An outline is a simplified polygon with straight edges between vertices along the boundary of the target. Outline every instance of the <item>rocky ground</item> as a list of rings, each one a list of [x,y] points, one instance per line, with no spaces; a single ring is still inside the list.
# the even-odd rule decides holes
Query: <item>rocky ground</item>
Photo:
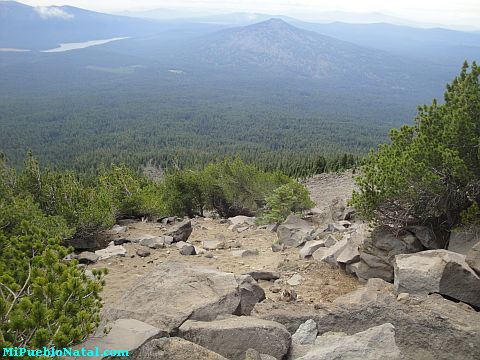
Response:
[[[107,248],[78,255],[87,268],[109,268],[103,295],[104,306],[101,325],[96,335],[79,346],[129,349],[131,359],[237,360],[408,359],[480,359],[480,351],[480,305],[480,245],[477,233],[457,232],[451,236],[449,250],[444,250],[445,243],[434,237],[429,229],[418,226],[396,236],[379,229],[373,231],[345,205],[355,186],[351,172],[340,174],[324,174],[304,181],[317,206],[302,219],[292,216],[278,226],[255,226],[254,219],[243,217],[221,219],[210,217],[187,220],[170,218],[159,222],[123,221],[106,234]]]
[[[260,270],[277,272],[280,277],[279,285],[274,285],[269,281],[260,281],[260,285],[264,288],[267,298],[276,299],[280,297],[279,293],[271,293],[279,288],[293,288],[298,296],[296,301],[314,304],[324,302],[331,302],[338,297],[362,286],[354,276],[348,275],[343,271],[324,263],[320,263],[312,259],[299,259],[298,249],[288,248],[280,252],[272,252],[271,245],[277,238],[276,233],[266,229],[248,229],[240,233],[229,229],[231,224],[209,218],[198,218],[193,220],[193,230],[188,241],[200,249],[204,241],[224,238],[228,249],[222,249],[209,251],[210,255],[182,256],[176,248],[149,249],[151,254],[146,257],[139,257],[135,251],[145,248],[136,242],[123,244],[127,251],[126,257],[114,257],[99,261],[92,267],[99,268],[106,268],[110,271],[106,278],[106,286],[102,295],[104,301],[107,305],[119,297],[130,284],[159,264],[172,261],[198,265],[236,274],[241,274]],[[305,184],[317,206],[322,209],[327,208],[337,197],[348,199],[354,186],[353,177],[350,171],[342,174],[324,174],[308,179]],[[128,232],[110,235],[109,240],[141,237],[145,235],[163,236],[170,226],[148,222],[128,222]],[[303,278],[299,285],[292,287],[285,283],[289,278],[297,273]],[[258,251],[258,255],[239,257],[235,256],[235,250]]]

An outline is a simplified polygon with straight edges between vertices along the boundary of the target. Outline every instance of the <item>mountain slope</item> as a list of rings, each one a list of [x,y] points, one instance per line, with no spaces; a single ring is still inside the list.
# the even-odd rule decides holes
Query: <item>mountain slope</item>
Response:
[[[297,28],[279,19],[271,19],[264,22],[248,26],[223,30],[197,40],[190,50],[197,61],[206,63],[215,68],[236,72],[260,74],[287,77],[292,76],[318,80],[339,87],[349,87],[354,83],[357,87],[372,86],[385,86],[399,90],[417,86],[419,82],[425,86],[430,86],[441,74],[441,68],[431,64],[414,62],[410,60],[381,51],[363,47],[327,36]],[[430,67],[428,72],[423,71],[426,66]]]
[[[0,1],[0,48],[24,48],[36,50],[43,50],[50,47],[56,47],[59,43],[74,42],[79,42],[117,37],[127,37],[155,33],[162,29],[156,22],[111,15],[90,11],[68,6],[31,7],[17,2],[9,1]]]
[[[471,61],[480,59],[480,33],[459,31],[440,28],[418,28],[394,25],[386,23],[364,24],[353,24],[338,22],[324,24],[301,22],[292,23],[298,27],[366,47],[378,49],[413,59],[427,60],[453,66],[457,69],[465,59]]]

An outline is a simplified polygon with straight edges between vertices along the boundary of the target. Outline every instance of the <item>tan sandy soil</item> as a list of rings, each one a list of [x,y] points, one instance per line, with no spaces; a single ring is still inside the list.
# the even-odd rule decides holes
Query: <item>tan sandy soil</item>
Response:
[[[275,253],[271,251],[271,244],[276,238],[276,234],[265,229],[250,229],[238,234],[228,229],[229,224],[220,224],[217,219],[193,219],[194,229],[188,241],[201,249],[203,240],[214,240],[217,234],[223,234],[227,244],[238,249],[258,250],[258,255],[241,258],[232,256],[232,249],[212,250],[213,258],[208,258],[204,255],[182,256],[175,245],[164,249],[150,249],[151,255],[144,258],[135,255],[136,250],[144,247],[138,244],[128,243],[124,245],[128,252],[126,257],[113,257],[99,262],[92,267],[109,269],[109,273],[106,277],[106,284],[102,296],[105,303],[110,303],[119,297],[130,285],[157,265],[169,261],[177,261],[216,269],[237,274],[242,274],[254,270],[274,271],[280,273],[280,280],[276,282],[260,281],[261,286],[265,289],[267,298],[279,301],[280,293],[269,290],[294,289],[298,296],[297,301],[311,303],[331,302],[337,297],[353,290],[360,286],[356,278],[345,274],[342,270],[312,260],[303,260],[299,258],[298,249],[289,249]],[[315,201],[322,207],[337,196],[347,197],[353,186],[351,174],[339,176],[331,173],[330,177],[323,176],[308,180],[307,184]],[[142,234],[161,236],[170,226],[149,222],[136,222],[129,225],[128,233],[110,236],[112,239]],[[304,278],[299,286],[290,286],[285,283],[296,272]],[[335,187],[332,183],[340,186]]]

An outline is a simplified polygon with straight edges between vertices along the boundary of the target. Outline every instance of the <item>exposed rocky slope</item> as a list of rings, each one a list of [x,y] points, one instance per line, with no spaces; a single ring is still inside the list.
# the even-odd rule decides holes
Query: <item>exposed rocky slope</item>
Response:
[[[344,204],[354,186],[351,173],[323,175],[306,182],[318,206],[302,219],[292,215],[280,226],[256,226],[253,218],[239,217],[228,219],[201,218],[188,220],[168,218],[159,223],[126,222],[112,229],[106,236],[112,241],[107,248],[92,253],[84,252],[78,256],[87,267],[106,267],[110,270],[103,296],[105,305],[97,337],[87,340],[88,344],[108,348],[128,348],[132,359],[309,359],[478,359],[480,355],[480,314],[473,308],[478,308],[480,297],[476,246],[468,251],[468,256],[447,250],[426,250],[437,245],[424,228],[395,236],[381,230],[370,231],[369,225],[355,219],[355,213]],[[128,343],[123,338],[126,330],[134,334]],[[102,335],[105,327],[109,335]]]

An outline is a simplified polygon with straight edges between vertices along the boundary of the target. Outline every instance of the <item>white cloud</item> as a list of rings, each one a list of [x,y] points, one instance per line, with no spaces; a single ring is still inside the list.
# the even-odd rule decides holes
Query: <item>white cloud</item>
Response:
[[[35,10],[40,16],[43,19],[57,18],[66,20],[71,19],[75,16],[73,15],[68,13],[62,9],[58,7],[52,6],[37,6],[39,7],[35,7]]]

